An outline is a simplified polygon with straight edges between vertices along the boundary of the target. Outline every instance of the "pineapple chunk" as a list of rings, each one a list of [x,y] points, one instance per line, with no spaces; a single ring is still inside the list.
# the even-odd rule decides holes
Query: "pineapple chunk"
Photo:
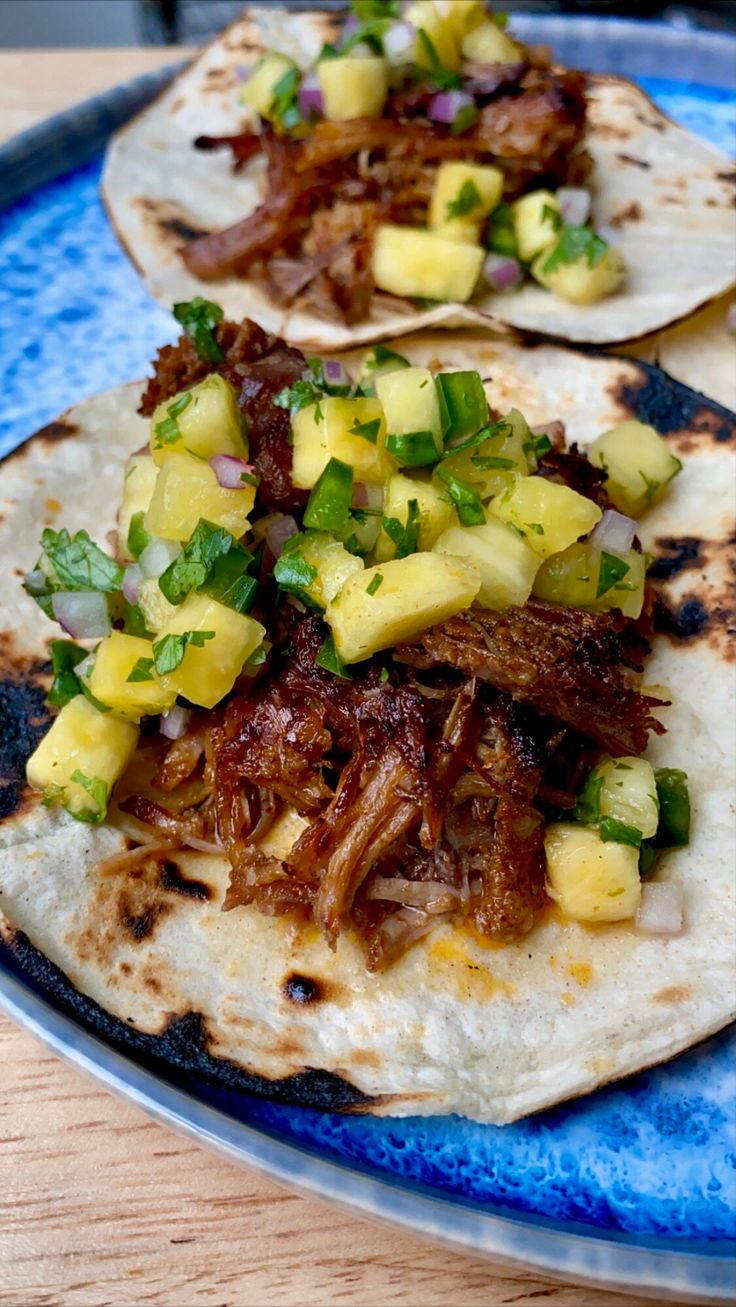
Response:
[[[143,614],[147,631],[157,634],[167,623],[176,611],[176,606],[170,603],[166,598],[160,588],[158,578],[146,578],[139,583],[137,603]]]
[[[265,628],[252,617],[238,612],[201,593],[191,593],[176,610],[175,614],[158,635],[159,641],[169,634],[182,634],[187,631],[214,632],[213,638],[207,639],[202,646],[190,645],[186,647],[182,661],[176,669],[161,678],[163,684],[192,703],[202,707],[211,708],[230,691],[244,663],[261,643],[266,633]]]
[[[491,501],[490,508],[493,513],[514,527],[540,557],[546,558],[565,549],[577,539],[591,531],[602,516],[600,508],[588,499],[568,487],[537,476],[519,477],[513,485]]]
[[[172,705],[176,696],[174,691],[152,675],[152,680],[131,681],[127,680],[139,659],[153,659],[152,641],[125,634],[115,630],[98,645],[89,683],[90,691],[99,701],[123,716],[137,720],[145,714],[157,714],[167,711]]]
[[[365,393],[373,393],[378,377],[410,366],[409,361],[401,354],[382,344],[369,348],[362,357],[359,371],[356,379],[358,384]]]
[[[365,117],[375,117],[381,114],[388,92],[388,62],[381,58],[366,58],[346,56],[340,58],[322,59],[317,65],[317,73],[322,93],[325,118],[330,121],[345,121]]]
[[[376,286],[385,292],[402,296],[466,302],[472,295],[479,277],[485,255],[484,249],[441,237],[436,233],[419,228],[384,224],[376,228],[373,252],[373,275]]]
[[[586,922],[613,922],[632,918],[638,909],[641,897],[637,849],[630,845],[602,841],[597,830],[579,824],[559,822],[547,826],[545,841],[548,892],[568,918]]]
[[[561,552],[552,555],[542,563],[534,581],[533,592],[535,596],[553,603],[578,608],[589,608],[596,600],[600,563],[600,551],[589,544],[576,542]]]
[[[590,461],[607,473],[606,490],[617,509],[630,516],[636,516],[663,497],[670,482],[682,468],[682,462],[672,454],[667,442],[652,427],[635,420],[627,420],[614,427],[596,439],[588,450]]]
[[[386,426],[382,406],[376,398],[321,398],[319,403],[298,411],[292,418],[293,448],[292,481],[300,488],[311,489],[331,458],[337,458],[353,467],[356,479],[373,484],[382,484],[397,464],[385,449]],[[380,420],[375,442],[351,432],[351,428],[371,422]]]
[[[462,40],[465,34],[485,21],[487,14],[485,0],[433,0],[434,7],[438,15],[450,28],[455,34],[457,40]]]
[[[27,763],[26,772],[29,785],[44,792],[46,802],[60,802],[72,815],[84,821],[99,822],[105,818],[108,798],[114,784],[132,758],[138,739],[138,727],[109,713],[101,713],[81,694],[65,705]]]
[[[198,384],[159,404],[152,415],[150,441],[154,461],[160,466],[172,452],[189,452],[207,460],[218,454],[228,454],[240,458],[247,457],[247,448],[243,436],[242,420],[234,389],[228,381],[218,374],[211,374]]]
[[[640,831],[643,838],[647,840],[656,834],[659,822],[659,802],[654,771],[651,765],[645,758],[630,756],[604,762],[595,769],[593,776],[602,781],[599,798],[600,816],[612,818]]]
[[[427,431],[433,436],[438,455],[442,452],[443,443],[439,399],[431,372],[426,367],[413,366],[376,378],[377,397],[383,409],[387,431],[394,436]]]
[[[152,535],[168,541],[187,541],[202,518],[229,531],[236,539],[244,534],[249,524],[249,514],[255,502],[255,487],[248,485],[235,490],[221,488],[213,470],[207,462],[188,453],[170,453],[160,468],[153,496],[144,520],[145,529]]]
[[[562,219],[559,203],[555,195],[549,190],[537,190],[524,195],[512,205],[512,219],[520,258],[525,262],[530,261],[556,243]]]
[[[268,856],[288,861],[288,855],[300,836],[309,826],[310,822],[299,814],[293,807],[285,807],[261,839],[257,841],[258,847],[262,852]]]
[[[532,267],[532,274],[537,281],[562,298],[575,304],[588,305],[600,300],[619,288],[626,276],[627,268],[624,258],[618,250],[610,246],[595,265],[591,266],[587,254],[582,254],[572,261],[559,263],[551,268],[549,264],[555,250],[545,250],[535,261]]]
[[[452,505],[447,501],[446,487],[439,488],[430,482],[421,481],[397,472],[387,481],[383,513],[385,518],[395,518],[405,527],[407,521],[410,501],[416,500],[419,510],[418,548],[421,552],[430,550],[439,536],[450,526],[453,514]],[[394,556],[396,546],[382,526],[374,549],[377,562],[386,561]]]
[[[292,537],[287,543],[276,567],[276,579],[281,583],[279,571],[282,564],[287,564],[291,554],[298,554],[310,566],[316,570],[316,575],[309,585],[300,586],[301,591],[322,609],[338,594],[348,577],[364,569],[363,560],[347,550],[342,543],[326,532],[312,532]]]
[[[433,549],[437,553],[466,559],[476,567],[481,577],[481,584],[474,603],[481,608],[501,610],[513,605],[522,606],[529,597],[536,572],[539,566],[539,559],[532,549],[502,522],[491,518],[486,524],[471,527],[451,526],[440,536]]]
[[[476,224],[496,207],[502,196],[504,177],[499,169],[489,165],[478,165],[460,162],[444,162],[437,168],[429,209],[429,227],[436,229],[458,225]],[[463,186],[469,191],[469,203],[475,191],[477,199],[460,217],[454,218],[447,211],[449,206],[463,198]]]
[[[158,468],[149,454],[134,454],[126,461],[122,503],[118,515],[117,525],[118,541],[118,554],[121,560],[130,560],[133,556],[128,547],[128,535],[132,517],[137,513],[145,513],[148,508],[155,486]]]
[[[406,11],[403,16],[405,22],[411,23],[417,31],[424,31],[432,44],[441,64],[446,68],[455,70],[460,67],[460,52],[455,23],[447,12],[442,12],[442,7],[433,0],[417,0]],[[418,36],[415,49],[415,61],[421,68],[432,68],[432,56],[425,42]]]
[[[522,61],[524,57],[523,50],[494,22],[488,21],[476,26],[466,33],[462,40],[462,54],[465,59],[478,62],[491,64],[495,63],[516,64]]]
[[[429,553],[417,553],[398,560],[391,560],[349,578],[342,590],[326,611],[325,617],[331,627],[338,653],[345,663],[360,661],[403,640],[408,640],[470,606],[479,589],[480,579],[476,568],[464,561]]]
[[[294,61],[285,55],[277,52],[267,52],[261,59],[240,92],[240,100],[255,113],[266,119],[270,118],[274,95],[275,87],[288,71],[296,67]]]
[[[462,244],[479,247],[481,243],[481,229],[479,223],[468,222],[459,219],[455,219],[438,225],[434,230],[436,235],[443,239]]]
[[[480,445],[471,446],[454,454],[448,454],[441,464],[461,480],[474,487],[484,500],[499,494],[515,482],[516,476],[527,476],[531,471],[525,447],[530,438],[529,428],[518,410],[512,410],[503,420],[506,425],[499,433],[492,435]]]

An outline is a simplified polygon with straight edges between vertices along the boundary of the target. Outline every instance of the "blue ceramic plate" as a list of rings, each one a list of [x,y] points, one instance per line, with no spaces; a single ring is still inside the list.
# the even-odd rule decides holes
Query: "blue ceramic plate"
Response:
[[[610,1287],[665,1294],[672,1300],[731,1301],[736,1279],[730,1244],[736,1232],[736,1038],[727,1032],[674,1062],[574,1103],[504,1128],[481,1126],[453,1117],[401,1120],[343,1117],[269,1103],[126,1054],[95,1035],[83,1012],[73,1016],[4,954],[0,959],[0,1002],[7,1012],[65,1057],[167,1123],[286,1184],[477,1253]],[[152,303],[117,244],[99,201],[101,152],[109,134],[164,84],[160,73],[122,87],[41,125],[0,150],[0,193],[8,206],[0,216],[0,316],[11,345],[2,362],[1,454],[81,397],[143,374],[154,349],[175,336],[169,317]],[[628,71],[667,113],[732,153],[735,95],[728,82],[736,63],[736,40],[725,37],[633,22],[520,17],[519,35],[551,41],[565,61],[599,71]],[[652,74],[666,66],[668,81]]]

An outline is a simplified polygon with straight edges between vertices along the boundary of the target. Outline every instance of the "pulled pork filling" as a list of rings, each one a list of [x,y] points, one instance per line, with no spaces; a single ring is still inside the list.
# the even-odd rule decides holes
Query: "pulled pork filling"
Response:
[[[573,809],[582,779],[604,751],[615,757],[643,752],[649,733],[664,730],[652,712],[656,702],[636,687],[648,648],[645,618],[636,623],[616,611],[592,613],[537,600],[501,611],[470,610],[432,628],[415,642],[372,657],[341,678],[315,661],[326,635],[325,623],[265,585],[260,613],[274,643],[257,678],[241,678],[230,701],[212,711],[195,714],[187,733],[158,755],[156,772],[146,793],[127,793],[119,808],[156,831],[158,840],[225,852],[232,866],[225,910],[248,904],[270,914],[292,913],[318,923],[333,948],[341,931],[351,928],[362,941],[371,970],[388,964],[442,919],[466,921],[487,938],[512,942],[528,932],[545,903],[543,841],[545,821]],[[254,326],[221,322],[214,331],[223,359],[217,368],[200,362],[188,338],[162,350],[142,405],[143,413],[216,369],[237,389],[266,508],[287,506],[298,515],[303,496],[290,485],[289,413],[272,405],[273,394],[305,372],[304,356]],[[581,455],[557,447],[542,456],[542,471],[606,506],[603,478]],[[285,858],[267,853],[260,844],[288,810],[302,817],[302,831]]]
[[[236,170],[262,151],[266,164],[264,201],[243,220],[224,230],[193,239],[181,252],[190,273],[207,282],[231,276],[253,276],[279,305],[301,304],[320,315],[355,323],[366,316],[373,289],[371,262],[373,235],[378,222],[423,223],[437,163],[447,160],[499,165],[504,171],[504,199],[513,199],[531,188],[581,185],[590,172],[590,159],[582,147],[586,107],[583,75],[549,68],[537,51],[527,51],[527,62],[507,66],[466,64],[461,71],[479,109],[473,128],[458,135],[428,117],[435,88],[427,82],[392,92],[383,117],[318,122],[304,139],[292,139],[262,121],[260,133],[197,138],[198,149],[230,148]]]

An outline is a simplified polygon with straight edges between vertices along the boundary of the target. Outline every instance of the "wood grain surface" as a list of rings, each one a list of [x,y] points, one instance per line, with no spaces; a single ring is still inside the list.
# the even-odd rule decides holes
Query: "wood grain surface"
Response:
[[[634,1307],[644,1299],[572,1287],[429,1246],[408,1235],[371,1224],[291,1194],[165,1130],[61,1062],[5,1019],[0,1017],[0,1302],[14,1307],[163,1304],[169,1307],[210,1304],[220,1307],[293,1307],[340,1304],[371,1307],[477,1307],[536,1307],[540,1300],[558,1307]],[[0,139],[6,138],[76,101],[119,81],[183,56],[184,50],[147,50],[0,52]]]

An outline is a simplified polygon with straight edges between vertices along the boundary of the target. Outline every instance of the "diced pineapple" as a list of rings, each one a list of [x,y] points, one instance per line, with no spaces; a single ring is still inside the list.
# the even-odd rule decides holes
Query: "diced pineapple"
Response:
[[[143,614],[147,631],[157,634],[167,623],[176,611],[176,606],[170,603],[161,590],[157,578],[145,578],[139,584],[138,588],[137,603]]]
[[[292,418],[293,448],[292,481],[300,488],[311,489],[331,458],[337,458],[353,467],[356,480],[381,485],[397,464],[385,449],[386,426],[381,403],[375,398],[354,398],[330,397],[320,399],[319,403],[298,411]],[[375,441],[351,432],[352,428],[377,421],[379,425]]]
[[[406,527],[410,501],[416,500],[419,510],[418,546],[420,551],[430,550],[437,539],[450,524],[453,513],[452,505],[448,501],[445,487],[439,488],[430,482],[397,473],[387,480],[383,514],[385,518],[397,520]],[[377,562],[386,561],[394,556],[396,546],[382,526],[374,549]]]
[[[475,600],[476,607],[501,610],[513,605],[522,606],[529,597],[536,572],[539,566],[539,559],[532,549],[505,524],[492,518],[486,524],[471,527],[451,526],[441,535],[434,546],[434,552],[466,559],[476,567],[481,577],[481,585]]]
[[[575,261],[561,262],[549,267],[555,250],[545,250],[533,263],[532,274],[537,281],[562,298],[573,303],[583,305],[591,304],[614,292],[624,281],[627,271],[625,260],[618,250],[609,247],[598,262],[591,266],[587,254],[581,254]]]
[[[343,121],[366,117],[375,117],[381,114],[388,92],[388,62],[380,57],[368,58],[348,56],[338,58],[322,59],[317,65],[317,73],[322,93],[325,118],[331,121]]]
[[[479,223],[468,222],[460,219],[454,219],[437,226],[434,230],[436,235],[445,240],[472,246],[481,246],[481,228]]]
[[[472,295],[479,277],[485,254],[484,249],[441,237],[436,233],[419,228],[384,223],[376,228],[373,251],[373,275],[376,286],[385,292],[402,296],[466,302]]]
[[[503,190],[504,177],[500,169],[487,165],[478,165],[460,162],[443,162],[437,169],[430,203],[428,219],[430,227],[436,229],[458,225],[477,224],[491,212],[500,201]],[[452,205],[462,198],[463,187],[477,194],[477,201],[454,219],[452,213]]]
[[[267,52],[261,59],[240,92],[240,101],[263,118],[270,118],[274,95],[275,87],[288,71],[296,67],[294,61],[285,55],[277,52]]]
[[[654,771],[651,765],[644,757],[628,756],[603,762],[595,769],[594,776],[602,781],[599,798],[600,816],[614,819],[639,831],[645,840],[655,836],[659,823],[659,802]]]
[[[596,601],[600,564],[600,551],[589,544],[576,542],[561,552],[553,554],[542,563],[534,581],[533,592],[535,596],[556,604],[578,608],[588,608]]]
[[[140,659],[153,660],[152,641],[114,631],[98,645],[89,682],[90,691],[96,699],[124,717],[138,721],[142,715],[163,713],[169,709],[175,700],[175,692],[156,678],[154,671],[150,670],[151,679],[128,681],[130,676]]]
[[[258,847],[265,855],[283,860],[287,859],[289,853],[301,835],[311,823],[292,807],[286,807],[279,815],[261,839],[257,841]]]
[[[238,538],[244,534],[249,524],[249,514],[255,502],[255,487],[248,485],[235,490],[221,488],[210,464],[189,453],[170,453],[160,468],[152,499],[144,520],[145,527],[151,535],[170,541],[187,541],[201,519],[222,527]]]
[[[639,906],[641,895],[638,861],[638,849],[630,845],[602,841],[597,830],[579,824],[559,822],[547,826],[545,841],[548,892],[566,916],[575,920],[594,923],[625,920],[634,916]]]
[[[432,0],[418,0],[406,10],[403,16],[405,22],[411,23],[417,32],[424,31],[432,44],[441,64],[446,68],[456,70],[460,65],[460,53],[458,37],[455,23],[446,12],[441,12],[440,7]],[[420,68],[433,68],[432,54],[425,41],[418,37],[415,48],[415,59]]]
[[[134,454],[126,461],[123,488],[123,495],[117,521],[118,543],[118,555],[123,560],[130,560],[133,556],[128,547],[128,534],[132,517],[137,513],[145,513],[148,508],[155,486],[158,468],[149,454]]]
[[[107,800],[114,784],[131,759],[138,740],[138,727],[109,713],[100,712],[81,694],[65,705],[27,763],[26,772],[29,785],[43,791],[47,802],[59,802],[78,818],[92,822],[101,821],[105,816]]]
[[[614,427],[596,439],[588,450],[590,461],[607,473],[606,490],[617,509],[628,515],[636,516],[663,497],[670,482],[683,466],[680,460],[673,455],[667,443],[653,427],[635,420],[627,420]]]
[[[546,558],[565,549],[577,539],[591,531],[602,516],[600,508],[591,501],[568,487],[537,476],[519,478],[490,504],[491,512],[513,526],[540,557]]]
[[[250,617],[220,603],[204,594],[192,592],[176,610],[175,614],[158,635],[159,641],[168,635],[189,632],[215,632],[200,646],[188,644],[182,661],[176,669],[161,678],[162,682],[192,703],[202,707],[211,708],[230,691],[244,663],[261,643],[266,632],[261,623]]]
[[[338,594],[348,577],[364,569],[363,560],[347,550],[342,543],[326,532],[310,532],[291,538],[280,558],[288,558],[292,552],[298,552],[307,564],[316,569],[317,574],[308,586],[301,587],[305,594],[323,609]],[[292,541],[298,542],[292,548]]]
[[[469,31],[483,23],[487,14],[485,0],[433,0],[434,6],[440,18],[449,25],[458,40],[462,40],[463,36]]]
[[[461,480],[473,486],[484,500],[499,494],[515,482],[516,476],[527,476],[531,470],[525,447],[530,438],[528,426],[518,410],[512,410],[503,420],[505,428],[479,445],[472,446],[444,458],[442,466]]]
[[[480,580],[477,570],[467,562],[431,553],[417,553],[401,559],[388,561],[349,578],[342,590],[326,611],[325,618],[331,626],[338,654],[347,663],[360,661],[403,640],[412,639],[436,623],[441,622],[469,606],[478,592]]]
[[[189,452],[207,460],[218,454],[228,454],[240,458],[247,457],[247,447],[243,435],[243,425],[234,389],[228,381],[214,372],[196,385],[159,404],[152,415],[150,441],[154,460],[159,466],[174,452]]]
[[[478,62],[491,64],[495,63],[516,64],[522,61],[524,57],[523,50],[494,22],[488,20],[468,31],[462,40],[462,54],[465,59]]]
[[[562,221],[559,203],[556,196],[550,190],[537,190],[524,195],[512,204],[512,216],[519,256],[525,262],[530,261],[542,252],[549,249],[557,240]]]
[[[427,431],[432,434],[438,454],[442,451],[442,433],[439,401],[433,377],[429,369],[419,366],[413,366],[378,378],[376,382],[377,397],[383,408],[387,432],[395,436]]]
[[[357,378],[358,385],[366,392],[375,388],[378,377],[410,366],[409,362],[404,356],[385,345],[380,344],[369,349],[362,358]]]

